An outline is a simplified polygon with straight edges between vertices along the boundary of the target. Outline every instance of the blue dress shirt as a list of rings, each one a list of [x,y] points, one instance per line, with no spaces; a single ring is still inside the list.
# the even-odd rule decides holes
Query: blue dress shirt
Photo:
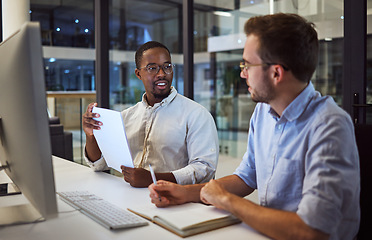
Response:
[[[331,235],[330,239],[351,239],[357,234],[360,218],[359,198],[360,188],[359,159],[355,138],[353,124],[349,115],[334,102],[333,98],[321,96],[310,83],[284,111],[282,116],[278,116],[268,104],[262,103],[257,104],[250,122],[247,150],[240,165],[235,172],[248,186],[258,190],[259,201],[262,206],[294,212],[308,225]]]

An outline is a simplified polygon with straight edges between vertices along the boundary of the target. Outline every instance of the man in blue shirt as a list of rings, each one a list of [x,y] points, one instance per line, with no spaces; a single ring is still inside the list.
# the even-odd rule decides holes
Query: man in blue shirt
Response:
[[[323,97],[315,90],[310,80],[317,64],[318,54],[318,40],[313,25],[298,15],[281,13],[272,15],[254,17],[248,20],[245,25],[246,40],[241,67],[241,77],[245,78],[252,100],[258,102],[250,122],[247,150],[240,165],[232,175],[204,184],[189,186],[181,186],[164,181],[159,181],[157,186],[150,185],[150,195],[153,203],[160,207],[176,204],[201,201],[229,211],[246,223],[260,232],[274,239],[353,239],[357,233],[360,219],[359,198],[360,187],[359,166],[359,158],[355,140],[353,124],[349,115],[338,106],[331,97]],[[258,192],[259,205],[253,203],[243,197],[253,192],[256,188]]]

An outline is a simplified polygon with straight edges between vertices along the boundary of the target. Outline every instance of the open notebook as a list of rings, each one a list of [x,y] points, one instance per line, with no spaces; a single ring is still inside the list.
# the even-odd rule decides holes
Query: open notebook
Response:
[[[208,231],[220,228],[241,222],[240,220],[228,212],[213,207],[198,203],[187,203],[182,205],[171,206],[166,208],[157,208],[154,204],[144,206],[127,208],[128,210],[153,222],[178,235],[182,237],[185,237]]]
[[[128,143],[123,122],[122,117],[120,112],[112,110],[96,107],[94,107],[92,112],[101,114],[99,118],[93,118],[103,123],[100,130],[93,130],[93,133],[97,141],[99,147],[106,162],[108,166],[120,172],[121,172],[120,166],[123,165],[129,167],[134,167]]]

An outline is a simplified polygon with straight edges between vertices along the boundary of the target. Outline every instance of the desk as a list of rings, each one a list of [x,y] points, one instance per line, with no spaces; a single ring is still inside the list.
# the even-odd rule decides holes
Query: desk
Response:
[[[57,197],[58,209],[58,217],[40,223],[0,227],[0,239],[12,240],[29,239],[46,240],[87,239],[91,240],[124,239],[132,240],[137,239],[166,240],[183,239],[155,224],[151,223],[147,226],[129,229],[115,231],[109,230],[77,211]],[[133,188],[121,178],[102,172],[94,172],[88,167],[53,156],[53,161],[56,189],[56,191],[87,190],[124,209],[133,206],[150,201],[149,194],[147,188]],[[268,238],[257,233],[245,224],[242,223],[185,238],[190,240],[195,239],[211,240],[224,239],[248,239],[259,240]],[[16,196],[8,196],[3,198],[18,198],[23,196],[21,194]],[[5,175],[3,171],[0,174]]]

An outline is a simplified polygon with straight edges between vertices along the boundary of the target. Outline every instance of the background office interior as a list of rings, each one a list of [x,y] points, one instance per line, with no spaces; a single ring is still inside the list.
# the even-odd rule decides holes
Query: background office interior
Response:
[[[134,51],[142,44],[150,40],[160,41],[169,47],[175,67],[173,84],[180,93],[189,96],[204,106],[212,113],[218,129],[221,156],[239,160],[245,152],[250,117],[256,104],[250,100],[245,81],[240,78],[239,62],[241,61],[245,38],[243,27],[246,20],[253,16],[278,12],[297,13],[316,23],[320,41],[320,55],[318,67],[312,81],[316,89],[322,93],[330,95],[354,117],[356,109],[350,104],[356,103],[365,105],[361,108],[363,119],[357,119],[365,123],[371,123],[372,117],[369,106],[372,102],[372,39],[370,35],[372,24],[372,0],[363,0],[366,8],[361,13],[365,19],[365,35],[366,45],[363,58],[345,63],[345,39],[355,37],[354,29],[346,31],[344,27],[346,4],[351,4],[352,0],[196,0],[192,1],[172,0],[108,0],[107,9],[101,8],[98,16],[95,7],[100,0],[29,0],[31,21],[40,21],[42,33],[46,88],[48,107],[51,116],[58,116],[65,130],[73,133],[73,161],[82,163],[83,147],[85,143],[84,134],[81,128],[81,117],[90,102],[96,101],[97,93],[106,91],[109,95],[101,94],[99,99],[105,101],[109,108],[121,111],[141,100],[144,89],[142,82],[135,77]],[[96,49],[96,32],[103,34],[107,31],[107,35],[101,37],[108,45],[107,78],[98,85]],[[361,80],[351,71],[352,78],[345,79],[345,69],[355,69],[361,66],[365,68]],[[193,66],[185,62],[185,54],[190,53],[190,49],[185,49],[182,44],[191,39]],[[96,17],[108,16],[108,29],[97,29]],[[357,103],[351,100],[354,85],[362,86],[363,90]],[[194,24],[190,34],[183,30],[185,21]],[[191,10],[187,17],[183,13],[186,3],[193,2]],[[358,9],[353,9],[348,15],[359,16]],[[188,75],[183,72],[191,69],[192,73]]]

